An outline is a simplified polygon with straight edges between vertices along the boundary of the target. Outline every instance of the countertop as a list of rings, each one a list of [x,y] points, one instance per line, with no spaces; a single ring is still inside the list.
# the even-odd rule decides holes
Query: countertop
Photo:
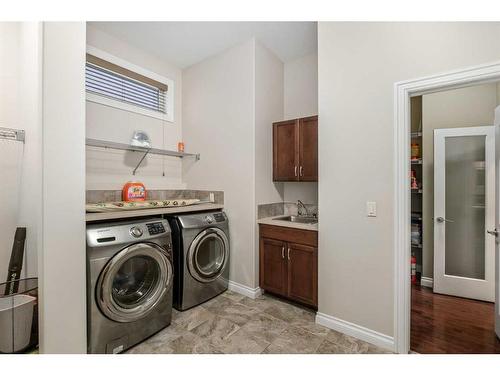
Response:
[[[278,226],[299,229],[315,231],[318,231],[318,223],[313,224],[301,223],[292,222],[281,220],[273,220],[281,217],[290,216],[288,215],[280,215],[258,219],[257,222],[258,224],[262,224]]]
[[[86,221],[89,222],[97,221],[139,217],[143,216],[160,215],[165,214],[184,213],[201,211],[222,209],[224,207],[222,204],[208,203],[203,203],[203,204],[175,207],[161,208],[121,211],[114,211],[99,213],[86,213]]]

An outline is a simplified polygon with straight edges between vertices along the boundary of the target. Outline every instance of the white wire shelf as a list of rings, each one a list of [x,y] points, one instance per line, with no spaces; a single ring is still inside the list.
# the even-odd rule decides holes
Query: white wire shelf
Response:
[[[136,167],[134,168],[133,172],[134,176],[138,168],[141,164],[145,157],[149,154],[169,156],[181,158],[186,158],[193,157],[196,161],[200,160],[200,154],[194,154],[174,151],[154,148],[150,148],[134,146],[127,144],[109,141],[86,138],[86,144],[87,146],[128,151],[144,153],[143,157],[140,160]]]
[[[13,129],[9,128],[0,127],[0,139],[11,140],[18,141],[24,143],[25,139],[25,134],[24,130]]]

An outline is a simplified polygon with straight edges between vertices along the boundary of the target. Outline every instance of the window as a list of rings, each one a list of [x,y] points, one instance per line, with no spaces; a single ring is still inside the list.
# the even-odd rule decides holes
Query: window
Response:
[[[88,53],[85,71],[86,75],[86,84],[87,100],[130,111],[166,120],[173,121],[170,105],[172,104],[169,97],[169,85],[149,77],[138,72],[139,68],[132,70],[122,66],[126,64],[119,65]],[[127,64],[129,68],[132,65]]]

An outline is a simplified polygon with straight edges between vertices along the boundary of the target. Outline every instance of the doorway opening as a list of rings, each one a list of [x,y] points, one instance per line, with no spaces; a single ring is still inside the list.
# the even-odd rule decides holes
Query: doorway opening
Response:
[[[399,353],[410,353],[410,340],[412,297],[411,269],[410,265],[412,260],[411,231],[412,194],[410,177],[412,168],[410,160],[411,156],[412,133],[411,120],[411,98],[436,93],[496,82],[500,81],[500,62],[466,68],[433,76],[399,82],[395,84],[394,142],[395,162],[395,187],[394,203],[395,207],[394,224],[394,255],[395,259],[394,296],[394,350]],[[497,286],[495,293],[494,317],[496,328],[500,333],[500,314],[499,309],[500,291]],[[495,130],[496,150],[500,150],[500,108],[496,109]],[[500,220],[499,199],[496,199],[495,216],[495,228],[487,228],[495,235],[496,229],[500,228]],[[496,257],[495,268],[495,277],[498,285],[499,265],[499,247],[497,242],[495,248]],[[499,195],[499,182],[498,177],[495,181],[496,198]],[[497,152],[494,170],[499,170],[500,164]],[[422,232],[422,236],[429,232],[424,225]],[[421,275],[424,267],[420,267],[420,281],[424,280]],[[424,331],[432,330],[432,326],[427,325]],[[427,181],[423,177],[422,186]],[[451,296],[448,298],[464,298]],[[449,306],[444,310],[454,308]],[[500,178],[500,173],[495,174]],[[478,317],[477,322],[482,318]]]
[[[496,337],[494,326],[495,276],[495,237],[489,234],[487,230],[495,227],[495,142],[494,119],[495,109],[500,103],[500,85],[496,83],[482,84],[411,97],[411,143],[410,147],[411,179],[411,279],[412,285],[410,350],[419,353],[500,353],[500,341]]]

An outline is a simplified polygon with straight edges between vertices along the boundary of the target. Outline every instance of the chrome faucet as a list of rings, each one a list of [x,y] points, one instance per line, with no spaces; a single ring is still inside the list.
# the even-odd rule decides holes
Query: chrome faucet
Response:
[[[304,216],[300,209],[302,207],[306,214],[304,215],[306,216],[310,216],[309,212],[305,204],[300,200],[298,200],[297,203],[298,215],[300,216]]]

